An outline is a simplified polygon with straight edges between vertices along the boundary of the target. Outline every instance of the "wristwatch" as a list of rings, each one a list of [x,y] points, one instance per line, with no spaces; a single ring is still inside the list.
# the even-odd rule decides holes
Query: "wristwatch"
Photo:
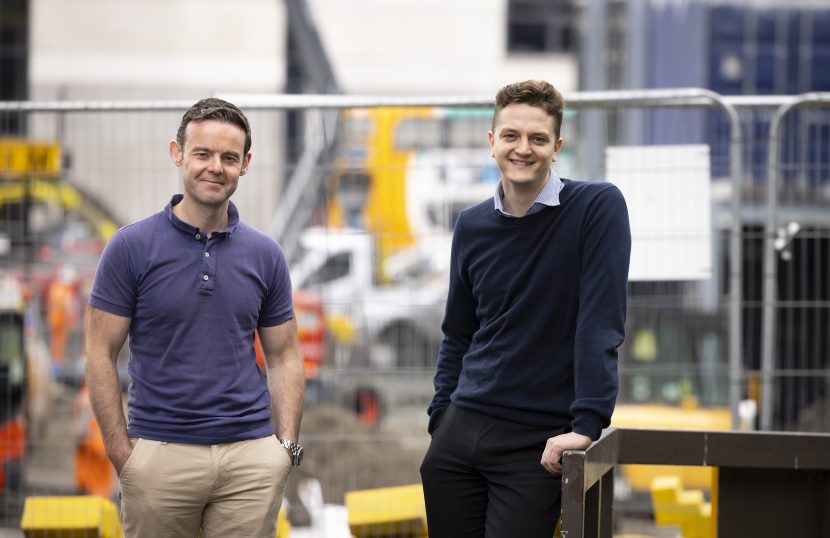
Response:
[[[303,458],[304,448],[300,445],[290,440],[277,438],[278,442],[290,452],[292,456],[292,460],[293,466],[299,466],[301,463]]]

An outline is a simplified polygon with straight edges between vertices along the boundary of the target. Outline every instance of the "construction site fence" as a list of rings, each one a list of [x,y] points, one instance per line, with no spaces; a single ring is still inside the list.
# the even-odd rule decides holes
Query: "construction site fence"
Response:
[[[562,132],[565,144],[553,168],[560,176],[580,180],[607,180],[618,185],[628,201],[634,239],[626,340],[620,350],[619,416],[650,416],[650,423],[618,426],[666,427],[689,422],[706,428],[830,432],[830,113],[827,95],[726,97],[703,88],[568,93]],[[493,195],[498,177],[486,138],[492,122],[492,96],[437,97],[219,94],[245,110],[253,130],[252,163],[233,198],[244,221],[276,238],[294,269],[308,251],[309,229],[324,229],[324,251],[343,247],[338,229],[353,227],[368,231],[372,274],[352,296],[330,284],[339,277],[360,278],[340,257],[310,276],[303,290],[321,302],[324,340],[311,343],[323,360],[308,381],[309,395],[302,435],[307,459],[293,476],[288,495],[298,506],[303,481],[318,480],[324,502],[341,504],[346,491],[419,482],[419,463],[428,445],[426,405],[430,402],[447,283],[448,237],[459,210]],[[76,475],[78,441],[84,436],[82,316],[101,248],[114,229],[159,211],[181,187],[180,173],[167,156],[182,115],[194,101],[0,102],[0,271],[17,276],[29,288],[25,324],[27,353],[25,454],[19,475],[10,475],[0,509],[13,522],[26,495],[81,492]],[[77,293],[65,307],[65,326],[55,328],[49,290],[63,270]],[[381,117],[397,118],[387,132],[380,129]],[[127,352],[119,363],[125,390]],[[8,404],[4,421],[20,411]],[[694,420],[678,419],[678,412],[695,414]],[[416,111],[382,116],[391,109]]]

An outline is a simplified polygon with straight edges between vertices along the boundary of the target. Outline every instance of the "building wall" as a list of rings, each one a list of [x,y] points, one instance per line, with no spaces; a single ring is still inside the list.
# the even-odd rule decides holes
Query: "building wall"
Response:
[[[113,89],[138,96],[200,95],[212,91],[275,91],[282,87],[284,76],[285,22],[283,4],[274,0],[245,0],[244,10],[238,3],[213,0],[32,0],[31,66],[30,83],[43,99],[50,92],[63,87],[74,95],[98,97]]]
[[[240,3],[217,0],[32,0],[30,19],[30,98],[36,100],[109,100],[180,99],[191,102],[210,94],[248,92],[278,92],[283,86],[285,67],[285,11],[282,2],[271,0],[245,0],[243,9]],[[174,136],[183,111],[150,116],[139,114],[69,114],[60,119],[50,115],[37,115],[30,120],[29,137],[91,141],[64,148],[72,161],[65,178],[95,195],[121,222],[131,222],[162,208],[171,193],[181,191],[178,170],[170,164],[166,146]],[[234,198],[245,220],[258,228],[266,229],[273,218],[282,177],[273,171],[281,169],[279,116],[270,115],[260,123],[251,116],[255,156],[252,167]]]
[[[347,2],[335,0],[308,0],[326,50],[330,56],[339,82],[346,93],[364,94],[429,95],[490,95],[507,82],[532,78],[544,78],[566,92],[577,90],[577,62],[574,56],[562,54],[507,54],[507,0],[355,0]]]

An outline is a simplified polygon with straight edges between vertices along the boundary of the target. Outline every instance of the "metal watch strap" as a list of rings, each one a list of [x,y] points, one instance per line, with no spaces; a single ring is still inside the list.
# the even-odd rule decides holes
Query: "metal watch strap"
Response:
[[[294,466],[299,466],[302,460],[303,450],[302,446],[290,440],[286,439],[277,438],[278,442],[289,451],[292,455],[292,462]]]

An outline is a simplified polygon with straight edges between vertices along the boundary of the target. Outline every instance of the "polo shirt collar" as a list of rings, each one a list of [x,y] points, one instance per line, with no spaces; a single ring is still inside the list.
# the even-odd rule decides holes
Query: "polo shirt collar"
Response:
[[[183,194],[174,194],[169,203],[165,206],[164,211],[168,219],[174,227],[190,235],[195,235],[201,231],[197,228],[183,221],[173,212],[172,208],[183,200]],[[231,200],[228,206],[228,225],[222,233],[224,235],[230,235],[237,227],[239,223],[239,212]]]

